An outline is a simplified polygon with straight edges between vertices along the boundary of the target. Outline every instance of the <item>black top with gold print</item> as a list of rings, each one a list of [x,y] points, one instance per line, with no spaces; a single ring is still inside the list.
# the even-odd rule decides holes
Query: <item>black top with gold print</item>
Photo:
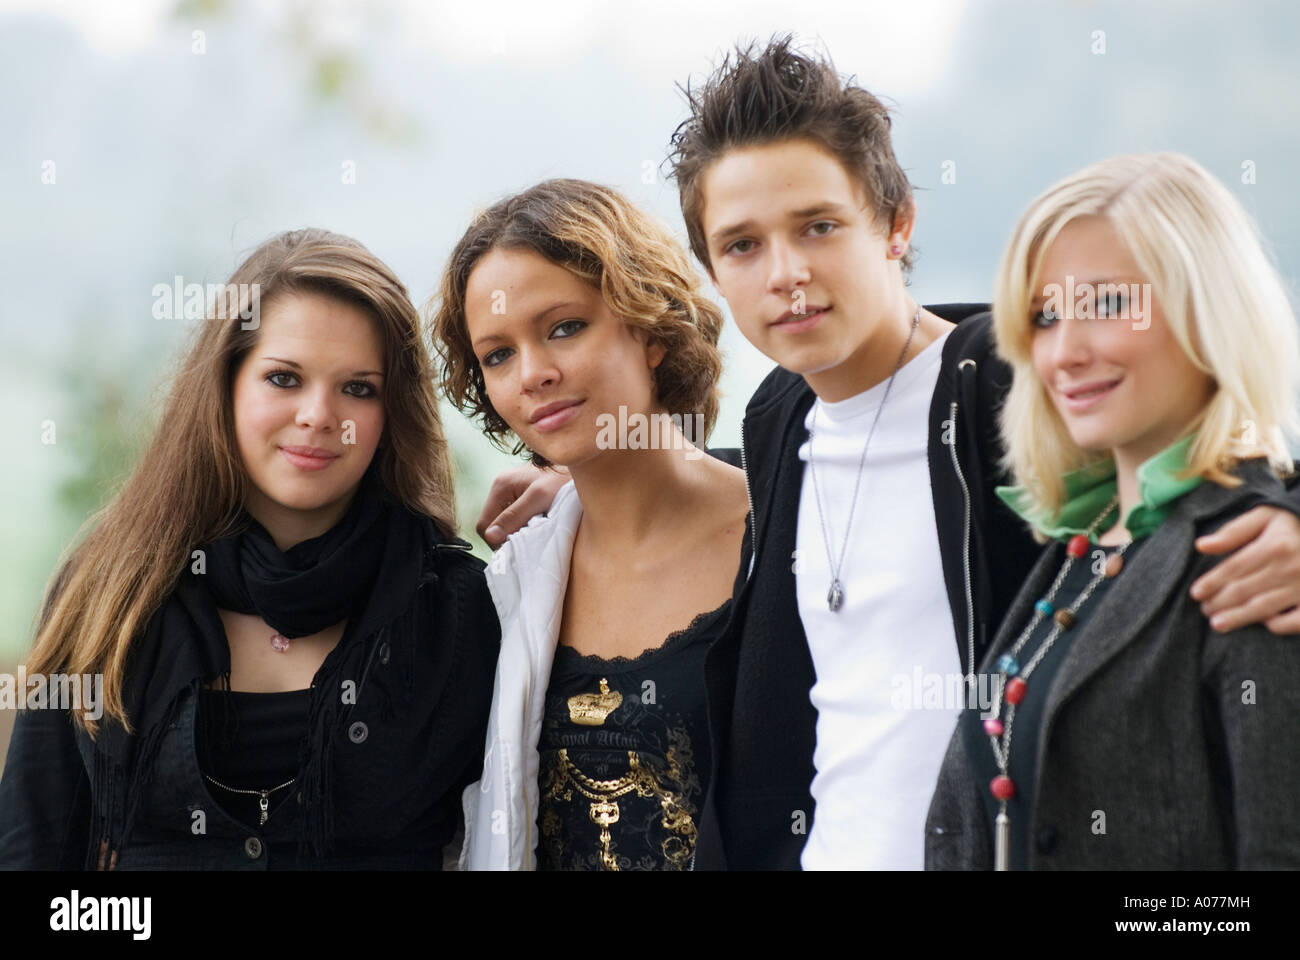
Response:
[[[540,743],[540,836],[537,865],[543,870],[688,870],[693,859],[699,810],[705,791],[710,762],[703,665],[709,646],[725,627],[730,601],[715,610],[701,615],[662,644],[633,659],[583,656],[567,646],[558,647],[547,693]]]

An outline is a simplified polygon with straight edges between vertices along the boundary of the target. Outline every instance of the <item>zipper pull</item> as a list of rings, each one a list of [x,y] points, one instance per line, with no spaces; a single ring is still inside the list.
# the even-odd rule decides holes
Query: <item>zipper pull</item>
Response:
[[[264,789],[260,793],[259,801],[260,815],[259,826],[263,825],[268,821],[269,795],[269,791]]]

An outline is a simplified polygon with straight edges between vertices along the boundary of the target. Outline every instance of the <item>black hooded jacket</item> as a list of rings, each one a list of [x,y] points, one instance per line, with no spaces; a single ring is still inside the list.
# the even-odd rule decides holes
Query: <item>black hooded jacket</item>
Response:
[[[747,406],[742,433],[743,459],[751,501],[751,522],[745,538],[730,628],[709,653],[706,672],[714,763],[701,820],[695,869],[796,869],[815,811],[811,794],[817,713],[808,696],[816,675],[798,610],[792,561],[804,465],[797,453],[809,434],[803,424],[816,395],[802,377],[777,367],[762,383]],[[1009,482],[999,467],[1002,450],[996,414],[1010,384],[1012,371],[995,353],[987,305],[951,304],[925,308],[957,325],[943,347],[940,372],[931,404],[928,460],[943,571],[963,671],[973,670],[1041,549],[1019,518],[994,496],[994,487]]]

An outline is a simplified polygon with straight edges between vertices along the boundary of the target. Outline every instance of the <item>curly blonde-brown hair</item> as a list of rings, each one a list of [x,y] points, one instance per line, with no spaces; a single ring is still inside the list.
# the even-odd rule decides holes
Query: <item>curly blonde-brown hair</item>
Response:
[[[467,282],[475,266],[491,249],[529,249],[596,287],[613,313],[666,349],[664,360],[653,370],[656,400],[670,414],[703,417],[705,437],[712,430],[718,410],[721,357],[717,345],[723,322],[721,309],[702,293],[700,277],[690,265],[686,252],[663,227],[614,189],[576,179],[551,179],[495,204],[476,218],[456,246],[444,270],[440,290],[430,307],[433,347],[441,362],[441,390],[458,409],[476,421],[497,446],[518,455],[528,448],[518,439],[510,446],[511,429],[489,401],[480,365],[470,343],[465,308]],[[537,453],[531,453],[534,464],[547,465]]]

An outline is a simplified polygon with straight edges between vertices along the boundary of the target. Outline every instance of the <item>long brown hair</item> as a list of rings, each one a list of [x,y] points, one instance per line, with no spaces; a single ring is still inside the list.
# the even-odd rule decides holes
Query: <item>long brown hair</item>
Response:
[[[200,326],[168,393],[159,425],[134,471],[111,502],[87,521],[87,536],[70,550],[48,588],[27,669],[32,673],[103,674],[103,712],[132,730],[122,700],[124,670],[131,644],[175,587],[195,547],[233,531],[243,505],[248,481],[235,439],[231,384],[245,356],[258,340],[257,324],[246,322],[273,299],[299,292],[316,292],[356,305],[375,321],[384,346],[384,439],[375,455],[378,474],[387,493],[410,510],[433,519],[444,533],[455,534],[453,474],[418,314],[399,278],[382,262],[355,240],[320,229],[282,232],[258,247],[233,274],[225,289],[233,296],[218,300]],[[84,710],[75,719],[94,736],[97,724]]]

